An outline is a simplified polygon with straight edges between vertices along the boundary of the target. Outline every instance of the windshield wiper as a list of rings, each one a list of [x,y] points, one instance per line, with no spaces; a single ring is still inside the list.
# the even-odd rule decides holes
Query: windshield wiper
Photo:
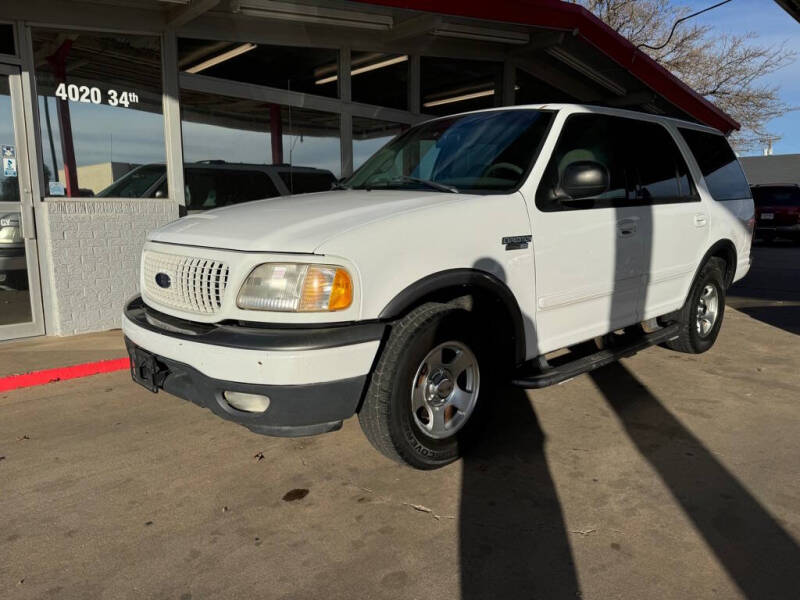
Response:
[[[459,191],[456,187],[426,179],[418,178],[406,175],[390,180],[389,183],[398,181],[411,182],[425,185],[433,189],[444,192],[453,193],[459,193]]]
[[[344,184],[346,183],[339,182],[335,182],[334,184],[333,182],[331,189],[334,190],[348,190],[352,189],[351,186]]]

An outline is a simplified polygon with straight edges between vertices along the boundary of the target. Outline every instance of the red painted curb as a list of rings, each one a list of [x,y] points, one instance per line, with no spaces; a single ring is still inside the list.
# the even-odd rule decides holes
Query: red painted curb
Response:
[[[41,385],[66,380],[80,378],[98,374],[130,369],[130,359],[126,357],[64,367],[49,369],[23,374],[0,377],[0,392]]]

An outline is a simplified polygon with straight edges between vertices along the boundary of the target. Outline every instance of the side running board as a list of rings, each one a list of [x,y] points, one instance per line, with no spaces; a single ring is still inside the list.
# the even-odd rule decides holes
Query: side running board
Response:
[[[644,333],[609,336],[613,342],[609,347],[588,353],[573,350],[567,354],[556,358],[549,362],[542,360],[527,363],[519,368],[512,378],[512,385],[524,388],[541,388],[564,382],[584,373],[589,372],[635,354],[651,346],[659,344],[678,337],[680,325],[673,324],[649,333]]]

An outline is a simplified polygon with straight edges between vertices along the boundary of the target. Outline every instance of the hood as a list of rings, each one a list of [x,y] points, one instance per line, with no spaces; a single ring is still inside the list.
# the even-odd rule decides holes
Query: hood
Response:
[[[147,239],[157,242],[246,251],[296,253],[312,253],[324,242],[341,233],[396,214],[459,200],[463,195],[435,192],[421,192],[417,190],[343,190],[274,198],[244,203],[182,218],[150,233]]]

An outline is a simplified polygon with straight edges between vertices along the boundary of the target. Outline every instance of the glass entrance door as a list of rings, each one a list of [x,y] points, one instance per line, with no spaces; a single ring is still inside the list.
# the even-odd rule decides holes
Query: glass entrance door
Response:
[[[38,269],[38,260],[35,235],[32,189],[28,159],[27,142],[19,67],[0,64],[0,154],[2,161],[0,168],[0,340],[43,334],[44,330]]]

